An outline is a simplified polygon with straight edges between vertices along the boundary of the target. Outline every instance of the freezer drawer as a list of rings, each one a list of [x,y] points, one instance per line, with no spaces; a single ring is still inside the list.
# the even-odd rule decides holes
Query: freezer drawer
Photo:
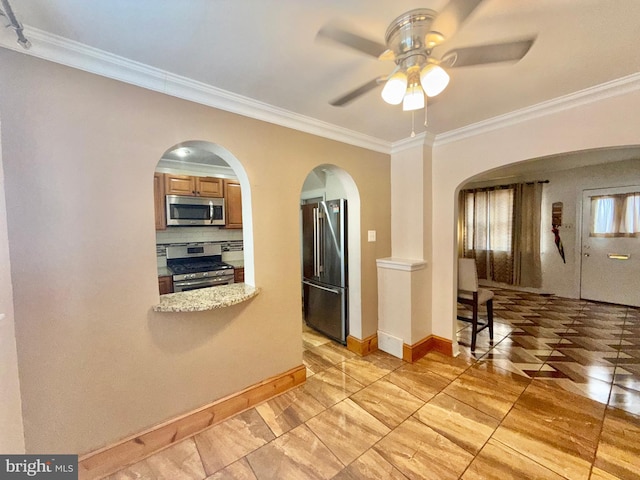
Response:
[[[303,281],[304,315],[305,323],[310,327],[343,344],[346,344],[347,328],[347,293],[346,288],[318,285],[308,281]]]

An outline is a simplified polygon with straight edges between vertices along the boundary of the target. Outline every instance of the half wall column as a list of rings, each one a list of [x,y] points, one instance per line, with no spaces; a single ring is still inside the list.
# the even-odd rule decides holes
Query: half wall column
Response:
[[[392,257],[377,260],[379,302],[378,344],[379,349],[410,362],[417,360],[430,350],[435,349],[451,353],[451,341],[432,336],[431,323],[431,275],[430,264],[432,227],[431,222],[431,146],[420,144],[392,154],[391,161],[391,195]]]

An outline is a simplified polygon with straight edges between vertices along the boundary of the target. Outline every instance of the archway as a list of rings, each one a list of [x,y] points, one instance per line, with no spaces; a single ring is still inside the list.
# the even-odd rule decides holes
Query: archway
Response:
[[[348,335],[358,338],[362,338],[361,283],[361,253],[360,244],[361,240],[360,201],[360,195],[356,184],[350,174],[338,166],[330,164],[323,164],[313,169],[307,177],[301,189],[301,202],[312,199],[331,200],[337,198],[346,198],[348,207],[347,237],[348,253],[347,267],[348,271]]]
[[[636,145],[589,149],[561,153],[510,163],[472,175],[459,183],[453,195],[456,224],[456,233],[454,237],[454,249],[458,251],[461,234],[460,215],[458,199],[460,191],[469,188],[482,188],[524,182],[549,181],[544,187],[542,195],[540,237],[542,283],[541,287],[511,286],[484,280],[485,287],[500,287],[536,293],[552,294],[564,298],[581,298],[580,281],[583,260],[581,234],[582,210],[582,194],[584,190],[602,187],[627,186],[632,178],[640,178],[640,148]],[[553,204],[563,206],[562,220],[558,229],[563,246],[563,257],[559,253],[552,230]],[[454,342],[456,338],[456,325],[454,312],[452,331]],[[453,273],[455,286],[457,274],[454,264]]]
[[[207,175],[227,179],[232,178],[239,183],[242,197],[242,228],[241,232],[242,246],[242,257],[244,269],[244,282],[250,285],[255,285],[253,234],[251,191],[248,176],[240,161],[230,152],[220,145],[206,141],[187,141],[174,145],[166,150],[158,164],[157,171],[181,171],[188,174]],[[237,233],[230,238],[238,238]]]

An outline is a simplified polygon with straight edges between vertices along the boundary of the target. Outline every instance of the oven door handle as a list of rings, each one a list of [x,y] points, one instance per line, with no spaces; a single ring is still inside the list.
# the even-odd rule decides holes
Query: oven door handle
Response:
[[[186,287],[195,286],[214,283],[227,282],[233,277],[229,276],[221,276],[219,277],[208,277],[203,279],[199,279],[194,281],[181,281],[175,282],[174,286],[181,287]]]

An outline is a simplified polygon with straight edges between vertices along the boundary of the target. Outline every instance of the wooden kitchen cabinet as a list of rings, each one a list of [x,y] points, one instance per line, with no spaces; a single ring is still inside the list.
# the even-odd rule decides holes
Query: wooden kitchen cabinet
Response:
[[[238,180],[225,179],[224,184],[225,212],[225,228],[234,229],[232,228],[238,229],[242,228],[242,197],[240,184]]]
[[[172,277],[170,276],[160,276],[162,277],[158,277],[159,291],[160,295],[168,294],[169,293],[173,293],[173,284]]]
[[[222,198],[224,195],[224,187],[222,178],[210,177],[196,177],[196,191],[198,196]]]
[[[195,180],[193,176],[183,175],[165,174],[165,191],[167,195],[184,195],[191,196],[195,195]]]
[[[234,271],[234,283],[243,283],[245,279],[244,278],[244,268],[235,268]]]
[[[155,230],[162,230],[166,229],[166,219],[165,196],[165,183],[164,174],[156,172],[154,174],[154,200],[155,222]]]
[[[224,194],[224,186],[222,178],[212,177],[201,177],[185,175],[165,174],[165,195],[172,195],[197,196],[221,198]]]

